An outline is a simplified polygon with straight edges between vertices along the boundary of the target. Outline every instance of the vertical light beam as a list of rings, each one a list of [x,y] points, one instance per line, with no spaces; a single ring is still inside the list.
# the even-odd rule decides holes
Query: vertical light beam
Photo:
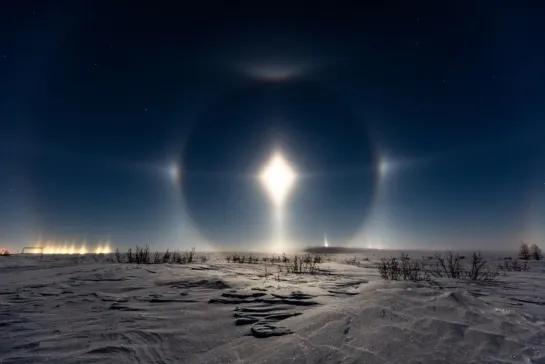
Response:
[[[260,174],[260,179],[271,199],[273,203],[274,211],[274,217],[273,247],[282,250],[285,248],[285,233],[284,229],[285,207],[285,203],[295,183],[296,175],[294,171],[289,165],[280,153],[276,152],[271,158]]]

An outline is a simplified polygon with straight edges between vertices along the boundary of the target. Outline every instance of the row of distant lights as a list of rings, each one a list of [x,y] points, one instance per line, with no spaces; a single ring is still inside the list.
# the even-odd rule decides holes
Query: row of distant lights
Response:
[[[34,253],[53,254],[62,254],[66,255],[85,254],[91,253],[100,254],[107,254],[112,252],[111,248],[109,243],[103,243],[96,245],[93,249],[93,247],[88,248],[85,244],[76,245],[75,243],[70,244],[67,243],[63,244],[46,244],[45,246],[39,245],[35,246],[42,251],[34,251]]]

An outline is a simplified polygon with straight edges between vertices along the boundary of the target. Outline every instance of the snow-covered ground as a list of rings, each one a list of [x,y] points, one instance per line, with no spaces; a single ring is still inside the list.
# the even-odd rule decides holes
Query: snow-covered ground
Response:
[[[325,272],[314,275],[290,275],[278,272],[276,265],[227,263],[221,254],[214,255],[205,263],[139,266],[95,261],[90,255],[77,263],[68,256],[22,256],[0,257],[0,363],[347,363],[545,363],[545,264],[533,261],[530,272],[508,272],[493,282],[470,282],[461,280],[435,279],[429,282],[387,282],[380,279],[375,265],[380,253],[373,252],[360,268],[342,263],[343,257],[329,255],[320,266]],[[495,257],[490,257],[491,266],[496,264]]]

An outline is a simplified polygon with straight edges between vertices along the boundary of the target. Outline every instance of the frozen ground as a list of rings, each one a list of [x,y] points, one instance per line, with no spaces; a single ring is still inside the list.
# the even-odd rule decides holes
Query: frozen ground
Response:
[[[277,274],[276,265],[226,263],[221,255],[214,256],[205,264],[139,266],[96,262],[89,256],[77,265],[70,257],[0,257],[0,363],[341,363],[545,363],[545,264],[533,261],[531,272],[509,272],[494,282],[473,282],[439,279],[428,282],[385,282],[380,279],[375,266],[380,254],[390,255],[390,252],[373,252],[363,267],[341,264],[342,257],[328,256],[321,266],[328,274],[296,275]]]

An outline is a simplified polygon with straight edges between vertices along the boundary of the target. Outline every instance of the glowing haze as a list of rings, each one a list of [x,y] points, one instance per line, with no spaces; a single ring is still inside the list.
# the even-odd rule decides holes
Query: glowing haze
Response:
[[[71,243],[49,242],[44,243],[40,242],[31,247],[25,249],[25,253],[36,254],[40,253],[47,254],[64,254],[62,255],[85,254],[91,253],[98,254],[108,254],[112,252],[109,242],[100,243],[93,246],[89,246],[85,243],[78,244],[73,242]]]
[[[286,199],[291,191],[296,179],[296,174],[283,157],[281,153],[276,152],[261,173],[260,177],[270,196],[276,206],[283,206]]]

